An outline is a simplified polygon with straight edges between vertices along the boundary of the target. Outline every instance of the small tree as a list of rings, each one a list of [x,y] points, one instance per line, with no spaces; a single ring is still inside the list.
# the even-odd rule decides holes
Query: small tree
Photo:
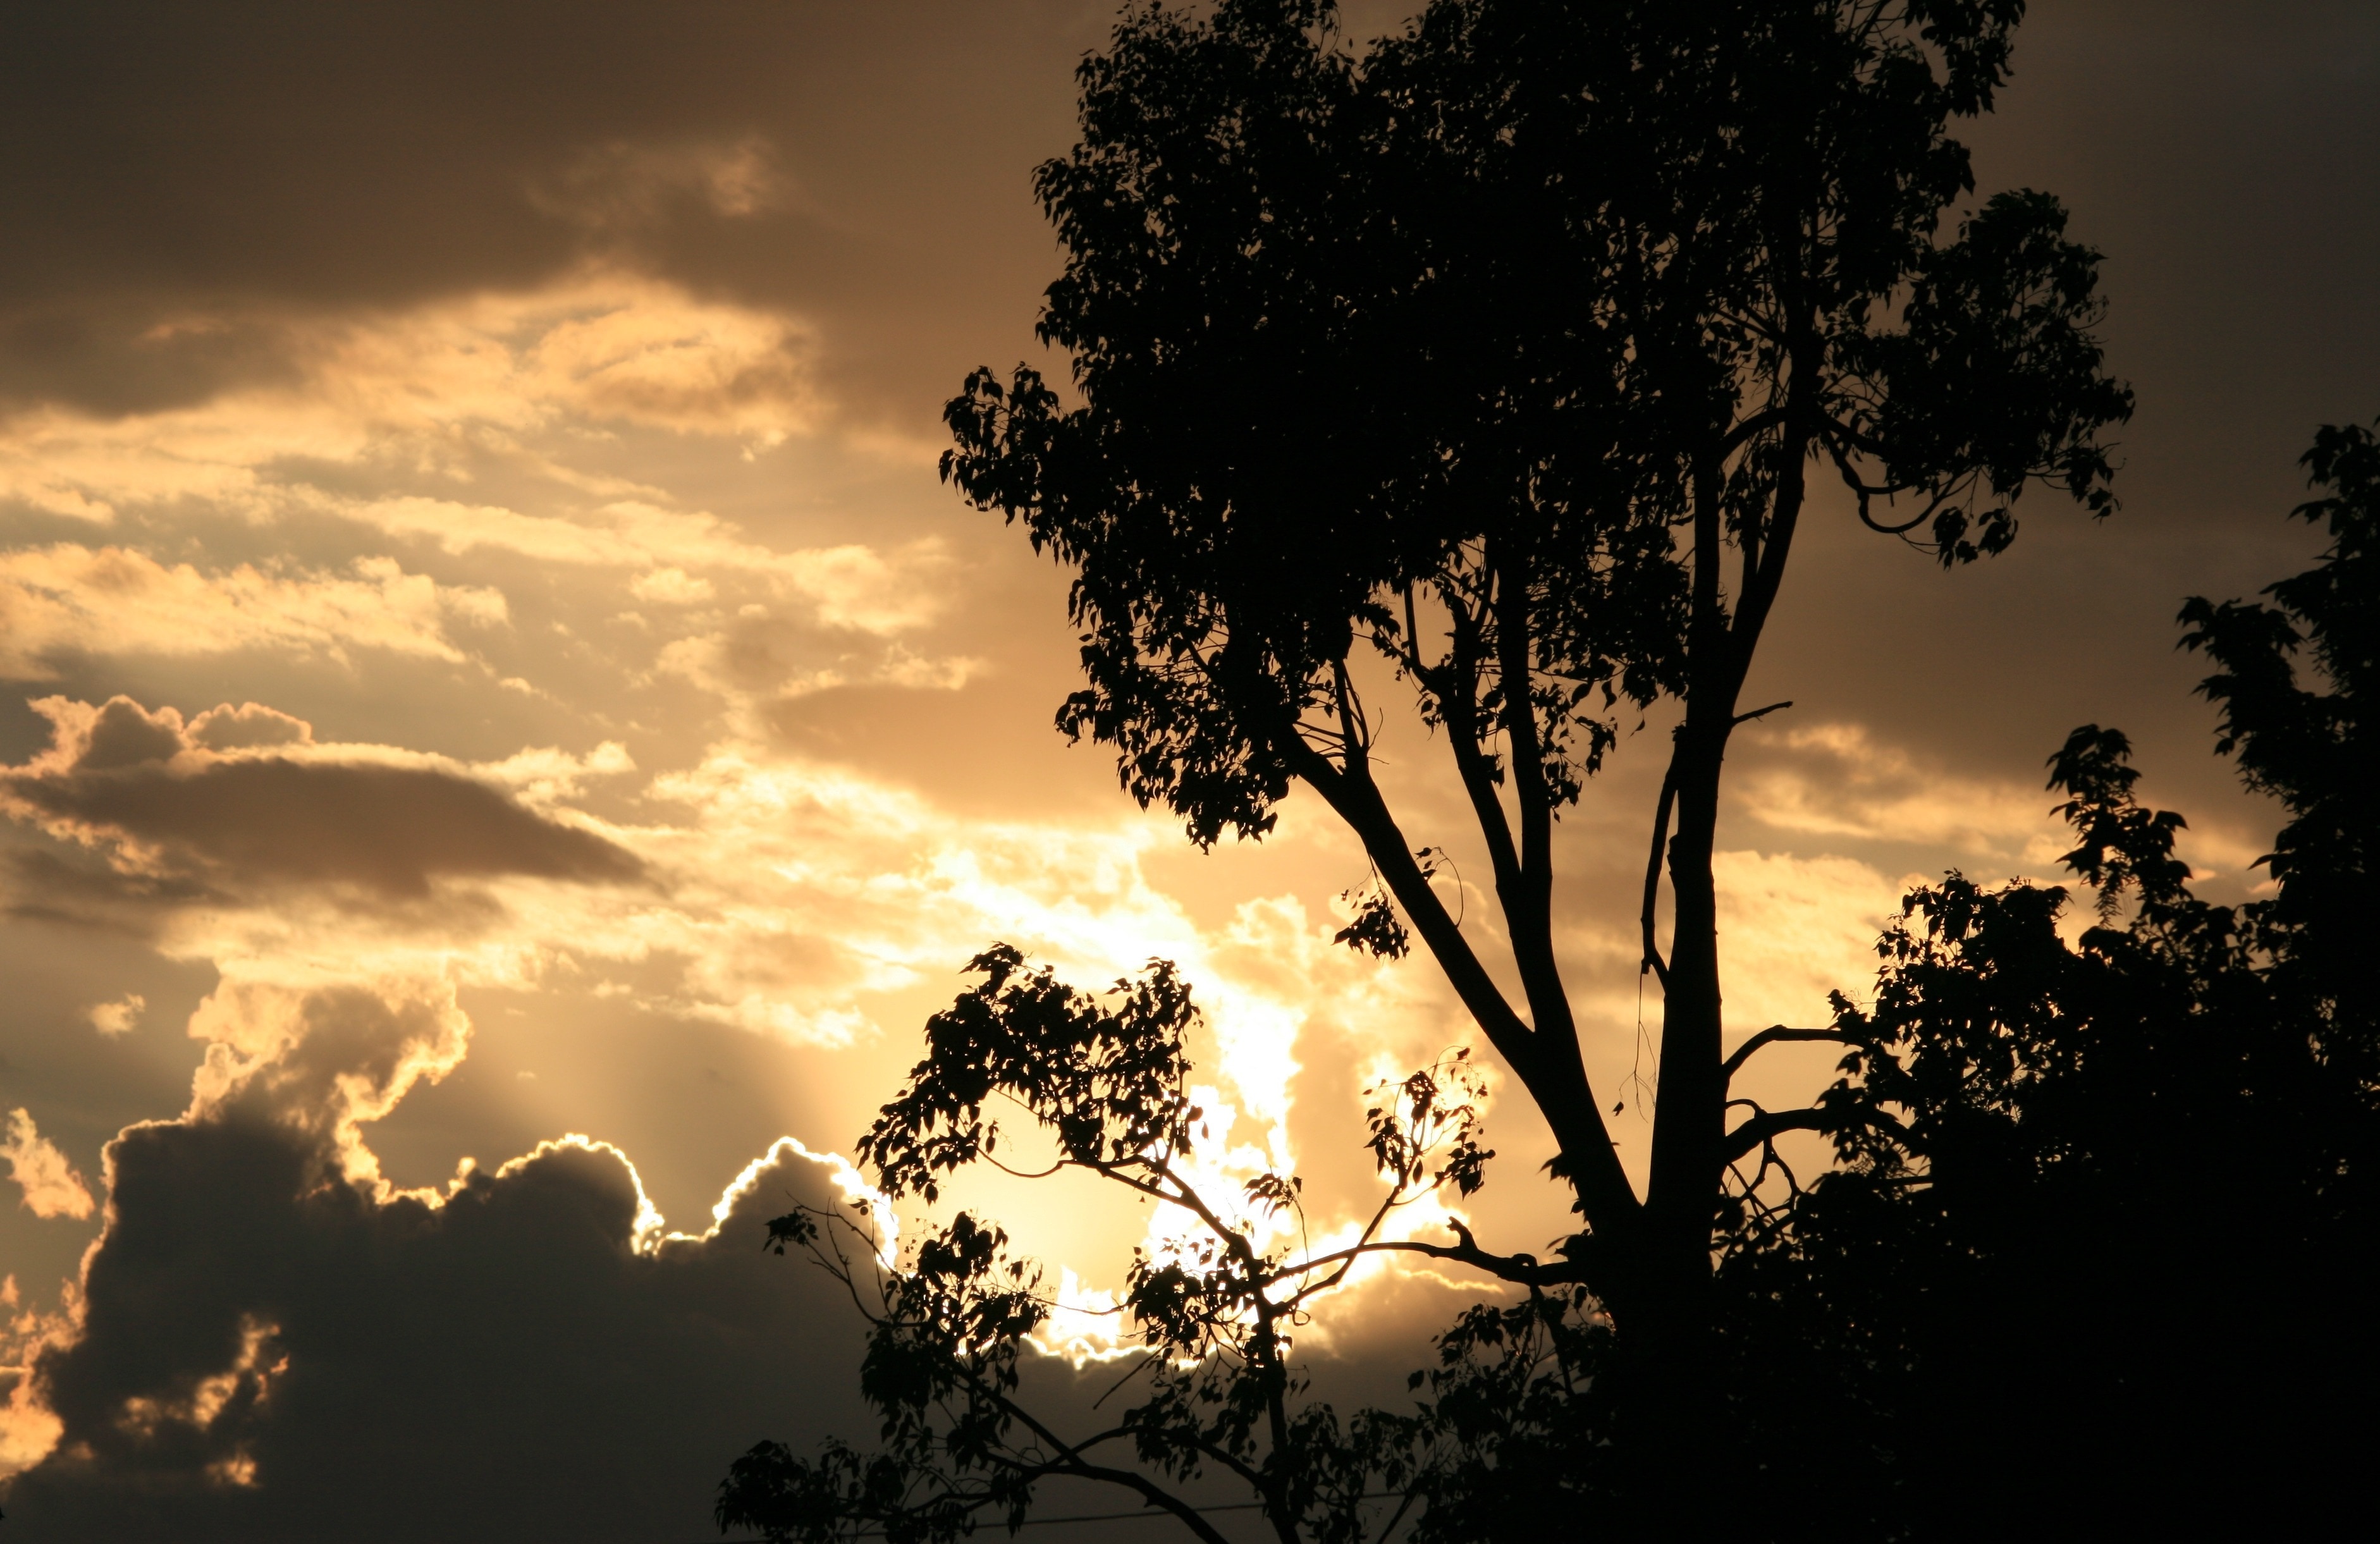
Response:
[[[1100,1404],[1136,1381],[1142,1390],[1106,1428],[1068,1436],[1019,1396],[1020,1359],[1055,1307],[1037,1266],[1011,1257],[1004,1231],[965,1211],[907,1249],[896,1270],[884,1262],[867,1200],[850,1214],[807,1207],[771,1222],[771,1247],[803,1246],[845,1287],[871,1327],[861,1387],[882,1417],[883,1448],[869,1455],[835,1441],[816,1460],[765,1443],[739,1460],[722,1489],[719,1520],[783,1538],[835,1539],[873,1525],[895,1540],[949,1539],[970,1532],[986,1517],[1019,1524],[1047,1479],[1097,1480],[1124,1488],[1212,1544],[1223,1538],[1180,1487],[1211,1470],[1245,1483],[1283,1543],[1352,1544],[1368,1537],[1365,1502],[1381,1483],[1404,1490],[1399,1516],[1420,1496],[1427,1422],[1364,1411],[1343,1425],[1329,1405],[1306,1401],[1291,1356],[1294,1326],[1366,1256],[1403,1253],[1462,1262],[1535,1285],[1568,1279],[1528,1259],[1488,1257],[1461,1229],[1452,1246],[1387,1235],[1394,1214],[1443,1190],[1472,1195],[1491,1155],[1478,1144],[1477,1083],[1462,1051],[1374,1093],[1367,1145],[1385,1184],[1375,1208],[1352,1241],[1318,1248],[1307,1239],[1298,1178],[1268,1170],[1230,1196],[1200,1183],[1196,1163],[1208,1113],[1192,1101],[1185,1042],[1197,1013],[1174,968],[1160,961],[1105,1001],[1068,987],[1002,945],[970,963],[983,981],[928,1024],[928,1053],[858,1146],[886,1198],[936,1200],[946,1176],[978,1163],[1018,1174],[1001,1156],[1003,1134],[986,1105],[1003,1100],[1024,1112],[1056,1148],[1055,1161],[1026,1179],[1087,1172],[1165,1210],[1182,1225],[1165,1247],[1136,1247],[1118,1313],[1136,1351]]]

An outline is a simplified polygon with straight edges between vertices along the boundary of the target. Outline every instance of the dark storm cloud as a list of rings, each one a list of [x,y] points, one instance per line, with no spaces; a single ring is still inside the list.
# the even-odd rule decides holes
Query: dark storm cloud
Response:
[[[292,318],[543,281],[590,255],[624,261],[708,291],[801,311],[819,323],[849,392],[864,399],[946,387],[951,362],[909,357],[927,339],[1013,334],[1017,347],[1048,249],[1026,195],[1026,169],[1066,140],[1068,66],[1106,30],[1105,6],[788,3],[762,0],[668,6],[646,0],[427,0],[402,6],[326,6],[285,0],[227,7],[103,0],[83,6],[9,6],[0,30],[0,400],[59,399],[104,413],[152,408],[289,370]]]
[[[55,1455],[7,1486],[9,1523],[40,1538],[406,1540],[459,1537],[653,1541],[707,1533],[709,1498],[730,1460],[763,1436],[808,1444],[832,1427],[860,1436],[854,1318],[816,1269],[760,1252],[765,1220],[799,1200],[825,1206],[837,1198],[826,1165],[783,1147],[712,1237],[633,1247],[639,1199],[628,1167],[611,1151],[557,1145],[498,1173],[475,1173],[439,1209],[407,1198],[381,1204],[339,1175],[331,1148],[303,1130],[238,1108],[217,1116],[134,1126],[110,1147],[110,1228],[86,1267],[86,1312],[79,1340],[42,1355],[35,1377],[66,1430]]]
[[[0,769],[0,798],[19,819],[115,854],[115,873],[136,881],[142,894],[166,881],[186,890],[202,881],[231,890],[294,884],[351,886],[393,902],[422,899],[436,881],[515,875],[593,883],[630,882],[643,872],[638,858],[597,834],[550,821],[486,784],[434,767],[296,759],[268,754],[213,755],[209,746],[286,743],[297,722],[253,705],[202,714],[187,728],[171,709],[153,713],[120,696],[94,711],[52,701],[60,727],[54,750],[21,768]]]

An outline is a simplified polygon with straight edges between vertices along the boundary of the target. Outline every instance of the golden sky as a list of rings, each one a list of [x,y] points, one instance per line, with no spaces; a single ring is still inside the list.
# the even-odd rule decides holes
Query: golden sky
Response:
[[[1293,798],[1272,840],[1201,857],[1048,725],[1073,670],[1061,575],[937,484],[938,407],[970,366],[1022,358],[1056,250],[1028,196],[1029,167],[1071,141],[1072,65],[1107,29],[1103,4],[791,3],[181,6],[88,3],[0,18],[0,1147],[21,1194],[0,1192],[0,1365],[59,1356],[48,1381],[0,1372],[9,1523],[33,1538],[318,1538],[330,1507],[370,1514],[338,1538],[698,1538],[724,1465],[757,1438],[868,1432],[850,1392],[854,1324],[808,1273],[758,1251],[759,1220],[847,1183],[842,1160],[978,948],[1005,939],[1093,986],[1160,955],[1182,963],[1210,1013],[1202,1064],[1244,1157],[1292,1160],[1334,1207],[1360,1194],[1360,1089],[1466,1037],[1426,960],[1384,966],[1330,944],[1364,859],[1323,811]],[[2077,723],[2123,725],[2214,895],[2246,887],[2269,815],[2229,785],[2170,621],[2183,594],[2240,595],[2301,565],[2314,538],[2282,522],[2313,426],[2380,412],[2380,20],[2363,5],[2038,3],[2000,116],[1974,132],[1981,188],[2048,187],[2107,258],[2111,366],[2140,391],[2110,523],[2037,507],[2010,554],[1953,576],[1828,509],[1807,534],[1749,700],[1796,702],[1738,742],[1719,869],[1733,1027],[1808,1020],[1872,975],[1875,931],[1916,876],[2050,874],[2059,847],[2040,762]],[[1598,1088],[1623,1091],[1639,1044],[1633,907],[1660,723],[1624,745],[1565,827],[1562,942]],[[1096,1290],[1142,1222],[1076,1194],[997,1198],[1030,1245]],[[1531,1249],[1559,1224],[1533,1119],[1499,1106],[1480,1221]],[[1439,748],[1415,724],[1385,743],[1412,833],[1469,861]],[[1380,1282],[1374,1328],[1444,1318],[1446,1287]],[[1770,1076],[1820,1078],[1823,1051]]]

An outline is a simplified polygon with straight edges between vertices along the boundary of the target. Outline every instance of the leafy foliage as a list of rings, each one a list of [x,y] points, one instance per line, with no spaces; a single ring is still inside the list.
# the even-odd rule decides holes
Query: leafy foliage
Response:
[[[2248,754],[2248,726],[2360,723],[2368,672],[2329,670],[2330,692],[2302,687],[2275,655],[2304,642],[2324,661],[2350,652],[2375,588],[2351,536],[2271,594],[2322,599],[2286,631],[2254,609],[2192,603],[2183,615],[2227,669],[2205,687],[2228,711],[2221,745],[2252,784],[2281,794],[2294,832],[2314,821],[2332,845],[2306,867],[2274,863],[2278,894],[2232,908],[2198,899],[2173,849],[2180,818],[2139,805],[2125,737],[2094,726],[2077,730],[2050,763],[2078,844],[2063,861],[2098,894],[2097,922],[2070,946],[2058,930],[2066,891],[2020,884],[1989,891],[1959,875],[1913,894],[1880,945],[1885,963],[1871,1008],[1837,999],[1837,1026],[1857,1045],[1827,1100],[1839,1161],[1774,1233],[1742,1240],[1723,1268],[1739,1440],[1825,1490],[1808,1503],[1882,1532],[1961,1538],[2028,1529],[2050,1508],[2078,1533],[2309,1528],[2342,1505],[2376,1426],[2362,1392],[2380,1368],[2366,1305],[2380,1208],[2380,1103],[2367,967],[2338,965],[2368,948],[2368,913],[2308,903],[2322,894],[2367,896],[2374,818],[2364,772],[2328,738],[2283,781]],[[2354,431],[2325,430],[2316,449],[2364,444]]]
[[[1945,566],[2004,551],[2016,535],[2010,504],[2028,481],[2042,480],[2067,491],[2095,514],[2112,509],[2111,460],[2095,430],[2130,418],[2131,392],[2104,376],[2102,350],[2092,332],[2105,310],[2095,293],[2098,252],[2062,239],[2068,216],[2053,197],[2029,190],[1997,195],[1961,230],[1958,241],[1918,258],[1900,330],[1851,340],[1846,351],[1863,366],[1847,384],[1843,431],[1828,446],[1871,526],[1873,498],[1903,488],[1923,493],[1924,507],[1891,529],[1930,523],[1933,548]],[[1879,453],[1888,470],[1885,482],[1873,485],[1849,464],[1854,447]]]
[[[2079,728],[2048,763],[2076,841],[2064,864],[2097,894],[2095,922],[2069,942],[2064,888],[1948,879],[1912,894],[1883,938],[1873,1001],[1839,997],[1828,1035],[1852,1047],[1815,1114],[1836,1165],[1771,1195],[1774,1117],[1754,1111],[1730,1145],[1764,1161],[1724,1196],[1712,1232],[1720,1412],[1693,1499],[1643,1488],[1614,1320],[1570,1239],[1556,1261],[1486,1253],[1458,1222],[1453,1246],[1389,1236],[1382,1219],[1427,1194],[1472,1195],[1484,1175],[1475,1076],[1461,1054],[1374,1091],[1366,1141],[1387,1192],[1356,1249],[1303,1256],[1259,1246],[1260,1224],[1303,1207],[1295,1175],[1259,1173],[1235,1210],[1213,1205],[1184,1179],[1201,1116],[1185,1093],[1195,1008],[1165,966],[1094,1000],[998,948],[975,962],[984,982],[929,1027],[929,1055],[867,1138],[887,1186],[915,1196],[999,1147],[987,1105],[1014,1099],[1077,1165],[1168,1199],[1201,1219],[1188,1247],[1135,1262],[1124,1309],[1146,1348],[1144,1398],[1111,1429],[1068,1444],[1019,1404],[1017,1372],[1050,1305],[995,1229],[962,1214],[877,1283],[866,1392],[885,1416],[881,1451],[755,1449],[723,1486],[721,1516],[785,1538],[831,1539],[866,1523],[918,1541],[1025,1516],[1040,1478],[1087,1473],[1144,1492],[1218,1469],[1248,1483],[1282,1539],[1357,1539],[1366,1498],[1387,1495],[1415,1544],[1468,1544],[1561,1535],[1590,1516],[1613,1528],[1703,1526],[1751,1540],[1998,1537],[2048,1526],[2113,1534],[2311,1526],[2350,1503],[2376,1421],[2364,1396],[2380,1366],[2365,1298],[2380,1256],[2380,1087],[2370,1051],[2380,1034],[2350,959],[2369,933],[2354,909],[2308,906],[2304,894],[2359,880],[2374,818],[2343,729],[2292,741],[2268,726],[2360,725],[2368,675],[2353,655],[2374,584],[2352,525],[2311,571],[2276,586],[2289,624],[2193,602],[2185,621],[2232,627],[2206,689],[2227,707],[2222,749],[2295,745],[2288,773],[2242,752],[2242,776],[2282,796],[2292,831],[2326,821],[2333,846],[2274,867],[2277,893],[2236,907],[2199,899],[2174,849],[2181,820],[2141,805],[2125,736]],[[1470,1266],[1517,1289],[1457,1319],[1404,1408],[1338,1413],[1306,1395],[1288,1332],[1362,1253],[1387,1250]],[[850,1218],[798,1212],[771,1225],[774,1247],[808,1246],[855,1287]],[[2233,642],[2241,632],[2325,661],[2325,691]],[[2330,430],[2317,444],[2358,447],[2362,432]],[[2316,477],[2360,486],[2328,459]]]
[[[2333,541],[2314,567],[2267,588],[2272,605],[2192,599],[2182,609],[2185,646],[2206,652],[2218,667],[2201,689],[2222,709],[2220,749],[2236,756],[2249,785],[2282,798],[2292,815],[2263,862],[2282,888],[2274,899],[2252,908],[2252,921],[2295,966],[2296,987],[2365,1025],[2380,1011],[2367,942],[2380,919],[2369,877],[2374,865],[2374,774],[2380,754],[2367,702],[2380,680],[2380,442],[2366,426],[2324,427],[2302,461],[2324,495],[2298,506],[2296,517],[2324,525]],[[2302,683],[2292,660],[2302,649],[2311,653],[2319,679]],[[2362,1048],[2365,1076],[2380,1077],[2380,1045]]]
[[[1069,1441],[1038,1418],[1019,1397],[1021,1366],[1055,1307],[1038,1268],[1012,1257],[999,1227],[965,1210],[911,1245],[897,1270],[882,1267],[867,1211],[798,1210],[771,1223],[769,1247],[802,1247],[847,1286],[871,1325],[861,1391],[883,1419],[874,1454],[832,1442],[815,1459],[764,1443],[739,1462],[722,1487],[718,1519],[782,1539],[829,1540],[874,1525],[896,1540],[945,1540],[969,1532],[984,1518],[1022,1519],[1038,1483],[1054,1477],[1110,1480],[1174,1512],[1201,1538],[1218,1537],[1166,1487],[1220,1469],[1248,1484],[1289,1537],[1341,1541],[1365,1538],[1366,1485],[1414,1480],[1413,1421],[1367,1412],[1342,1425],[1328,1405],[1298,1403],[1305,1384],[1289,1362],[1295,1326],[1368,1255],[1402,1251],[1523,1275],[1535,1266],[1483,1253],[1458,1225],[1452,1246],[1386,1235],[1390,1218],[1431,1195],[1475,1193],[1491,1153],[1479,1141],[1480,1079],[1461,1050],[1373,1093],[1366,1140],[1385,1188],[1354,1241],[1321,1249],[1268,1244],[1286,1212],[1305,1237],[1300,1182],[1269,1170],[1247,1181],[1236,1201],[1201,1188],[1196,1160],[1208,1116],[1189,1095],[1187,1044],[1198,1014],[1176,971],[1163,961],[1101,998],[1079,991],[999,945],[970,963],[980,982],[927,1026],[927,1054],[859,1145],[886,1198],[934,1200],[949,1175],[978,1163],[1007,1169],[994,1101],[1019,1110],[1057,1150],[1056,1163],[1026,1179],[1084,1171],[1170,1210],[1185,1226],[1174,1244],[1136,1247],[1118,1311],[1138,1350],[1116,1387],[1138,1382],[1143,1394],[1106,1429]]]
[[[1038,332],[1070,357],[1070,394],[1028,369],[975,371],[948,407],[943,477],[1069,567],[1085,682],[1058,712],[1062,729],[1113,747],[1125,789],[1178,813],[1195,843],[1263,835],[1293,783],[1310,785],[1361,836],[1378,879],[1341,941],[1395,958],[1418,937],[1552,1127],[1588,1228],[1605,1241],[1606,1297],[1665,1304],[1695,1295],[1706,1212],[1726,1180],[1710,842],[1736,700],[1779,586],[1815,467],[1840,477],[1865,519],[1957,565],[2006,548],[2022,492],[2044,485],[2102,515],[2112,509],[2107,430],[2129,416],[2131,394],[2102,371],[2095,253],[2066,239],[2063,210],[2037,191],[1991,198],[1944,241],[1941,218],[1973,186],[1951,121],[1986,110],[2005,75],[2015,0],[1547,6],[1510,0],[1436,0],[1400,33],[1352,51],[1322,0],[1225,0],[1202,16],[1137,6],[1080,70],[1082,142],[1038,170],[1035,187],[1067,253]],[[1645,961],[1659,976],[1667,1020],[1651,1195],[1639,1198],[1613,1157],[1552,945],[1552,828],[1617,743],[1626,717],[1668,697],[1686,706],[1653,843]],[[1488,855],[1522,1000],[1514,1002],[1433,888],[1372,772],[1386,675],[1447,745]],[[1675,959],[1655,946],[1651,919],[1665,859],[1678,895]]]

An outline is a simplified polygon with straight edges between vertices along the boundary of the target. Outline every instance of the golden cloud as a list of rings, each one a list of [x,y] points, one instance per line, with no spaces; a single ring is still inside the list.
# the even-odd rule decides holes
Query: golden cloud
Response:
[[[168,565],[130,548],[59,543],[0,553],[0,675],[18,680],[53,679],[59,656],[88,654],[203,655],[256,648],[348,661],[352,650],[368,650],[454,662],[468,657],[451,637],[456,624],[478,629],[502,626],[508,620],[504,597],[492,589],[439,584],[384,557],[361,557],[342,572],[298,569],[272,571],[247,565],[209,572],[185,562]]]
[[[38,1217],[84,1219],[91,1215],[94,1203],[82,1177],[59,1149],[40,1135],[29,1112],[19,1107],[7,1114],[6,1139],[0,1139],[0,1158],[9,1162],[12,1176],[22,1191],[22,1205]]]

